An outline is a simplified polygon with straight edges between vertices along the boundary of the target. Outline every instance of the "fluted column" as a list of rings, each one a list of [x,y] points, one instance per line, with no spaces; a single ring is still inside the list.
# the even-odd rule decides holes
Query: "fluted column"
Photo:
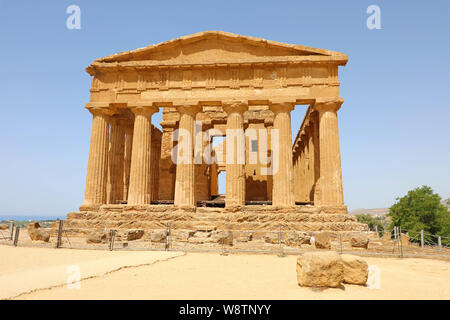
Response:
[[[195,188],[195,176],[194,153],[194,126],[195,116],[201,109],[201,107],[196,105],[178,106],[176,110],[180,113],[180,117],[178,131],[178,142],[177,149],[175,189],[174,204],[181,207],[196,207]]]
[[[308,202],[312,202],[313,201],[313,197],[314,191],[313,192],[314,184],[314,152],[313,135],[313,131],[311,123],[309,123],[306,127],[305,129],[307,134],[308,154],[308,169],[307,190],[307,196]]]
[[[117,201],[124,200],[123,195],[123,185],[124,155],[125,132],[123,124],[119,119],[115,118],[111,118],[110,125],[110,146],[108,163],[109,167],[109,178],[110,190],[109,194],[108,203],[116,205]]]
[[[297,198],[296,191],[298,188],[298,177],[297,173],[298,165],[298,153],[297,145],[295,145],[292,152],[293,152],[293,166],[294,192],[294,199],[296,202]]]
[[[247,104],[240,102],[223,102],[223,109],[227,114],[226,145],[226,192],[225,203],[226,207],[235,206],[245,206],[245,187],[246,183],[245,168],[245,145],[244,122],[243,114],[248,108]]]
[[[335,100],[317,100],[314,107],[319,113],[319,137],[320,159],[320,189],[321,197],[318,205],[344,205],[343,196],[341,162],[339,138],[337,112],[344,99],[337,99]]]
[[[124,199],[128,199],[129,182],[130,178],[131,156],[132,151],[133,131],[133,126],[129,126],[131,127],[126,127],[125,132],[125,137],[124,158],[123,187],[124,187],[123,196]]]
[[[320,171],[320,154],[319,131],[319,116],[317,111],[313,111],[310,115],[311,123],[312,121],[313,134],[314,156],[314,177],[313,196],[314,206],[321,202],[320,201],[321,194],[319,185]]]
[[[135,115],[132,149],[130,172],[130,178],[128,196],[128,204],[150,204],[152,191],[151,184],[151,134],[152,130],[151,125],[151,118],[153,114],[158,111],[158,107],[147,106],[149,107],[134,107],[132,110]]]
[[[87,206],[103,204],[107,203],[106,194],[107,183],[108,163],[109,126],[110,111],[108,109],[96,108],[92,108],[88,110],[93,114],[88,165],[87,170],[85,194],[84,201],[82,206]]]
[[[279,140],[278,147],[278,157],[275,153],[273,158],[278,161],[278,165],[273,174],[273,187],[272,204],[275,206],[294,206],[295,204],[293,185],[292,149],[291,122],[290,112],[294,109],[294,104],[289,103],[270,104],[270,108],[274,113],[274,129],[278,131],[278,136]],[[274,135],[272,133],[272,139],[274,139]]]

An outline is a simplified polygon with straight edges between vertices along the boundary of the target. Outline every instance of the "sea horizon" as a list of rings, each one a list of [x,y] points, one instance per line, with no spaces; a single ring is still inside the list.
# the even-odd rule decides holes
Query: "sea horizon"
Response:
[[[32,215],[0,215],[0,221],[14,220],[15,221],[34,221],[51,220],[64,219],[64,216],[56,216]]]

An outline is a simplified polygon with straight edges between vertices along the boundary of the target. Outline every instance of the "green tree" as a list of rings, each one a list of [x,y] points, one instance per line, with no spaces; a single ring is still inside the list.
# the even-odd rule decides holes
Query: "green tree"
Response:
[[[368,224],[370,230],[375,230],[375,226],[377,226],[378,232],[381,237],[383,235],[384,227],[381,221],[375,218],[368,214],[356,214],[357,221],[361,223]]]
[[[411,190],[404,197],[396,199],[396,203],[390,207],[388,216],[390,216],[392,220],[390,227],[399,226],[404,230],[409,232],[411,237],[411,241],[419,241],[418,235],[423,229],[425,233],[425,240],[428,242],[437,243],[437,238],[431,235],[439,235],[443,237],[450,237],[450,216],[446,207],[441,204],[441,198],[438,194],[434,193],[430,186],[422,186],[422,187]],[[442,237],[442,243],[447,244],[449,239]]]

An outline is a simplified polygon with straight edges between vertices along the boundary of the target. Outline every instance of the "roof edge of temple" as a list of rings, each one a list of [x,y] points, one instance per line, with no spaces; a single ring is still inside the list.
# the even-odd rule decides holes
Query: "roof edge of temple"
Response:
[[[310,52],[312,56],[317,55],[317,56],[332,57],[341,65],[345,65],[348,60],[348,56],[341,52],[324,49],[316,48],[295,44],[289,44],[256,37],[242,35],[221,31],[204,31],[180,37],[171,40],[128,51],[124,51],[94,60],[90,66],[85,69],[90,75],[93,72],[92,67],[99,63],[116,63],[126,61],[126,59],[131,59],[134,55],[143,53],[144,52],[164,46],[176,45],[181,42],[181,43],[186,44],[190,42],[194,42],[201,38],[207,39],[210,38],[219,38],[221,37],[229,39],[234,39],[240,41],[246,41],[252,43],[253,45],[270,46],[290,49],[301,52]]]

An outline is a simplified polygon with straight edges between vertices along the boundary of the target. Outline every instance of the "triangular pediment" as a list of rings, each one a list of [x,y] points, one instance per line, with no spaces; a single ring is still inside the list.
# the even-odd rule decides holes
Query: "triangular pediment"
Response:
[[[327,58],[338,58],[346,60],[347,56],[343,53],[322,49],[308,47],[299,45],[287,44],[258,38],[239,35],[220,31],[205,31],[161,43],[130,51],[123,52],[95,60],[95,63],[148,62],[153,64],[163,63],[178,64],[196,64],[240,62],[247,62],[253,59],[286,59],[299,57],[312,56]]]

